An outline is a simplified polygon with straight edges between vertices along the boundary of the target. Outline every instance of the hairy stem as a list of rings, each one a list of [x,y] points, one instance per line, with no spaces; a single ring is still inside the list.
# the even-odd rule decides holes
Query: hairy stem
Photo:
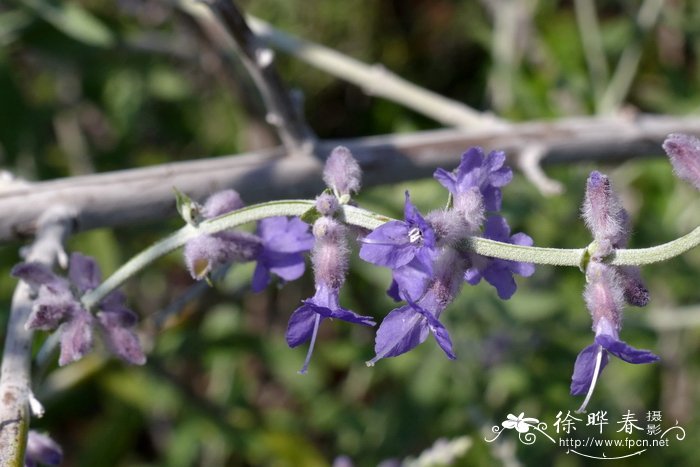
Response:
[[[203,222],[196,228],[188,225],[133,257],[98,287],[85,295],[82,300],[86,308],[92,308],[110,292],[158,258],[182,246],[190,239],[201,234],[211,234],[234,228],[243,224],[269,217],[280,216],[300,216],[315,205],[313,200],[287,200],[270,202],[250,206]],[[515,261],[549,265],[580,267],[587,248],[575,249],[562,249],[522,246],[476,237],[470,237],[464,241],[463,247],[474,251],[480,255]],[[632,250],[618,250],[606,260],[613,265],[642,265],[663,261],[679,255],[700,244],[700,226],[688,234],[678,239],[656,247]],[[341,218],[348,224],[372,230],[393,219],[364,209],[346,205],[342,207]]]

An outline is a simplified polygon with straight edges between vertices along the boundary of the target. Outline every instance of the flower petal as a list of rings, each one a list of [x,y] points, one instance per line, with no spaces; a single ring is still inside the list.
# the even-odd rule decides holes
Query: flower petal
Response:
[[[137,335],[131,329],[135,324],[137,317],[131,310],[123,309],[119,312],[111,311],[97,313],[97,320],[102,331],[103,340],[109,351],[126,362],[136,365],[142,365],[147,361]]]
[[[295,347],[309,340],[313,332],[316,315],[313,304],[309,304],[305,302],[293,312],[290,318],[286,334],[286,339],[289,347]]]
[[[59,360],[59,365],[62,366],[80,359],[92,349],[92,323],[93,319],[91,314],[81,308],[72,317],[69,321],[64,324],[60,331],[61,333],[60,343],[61,349]]]
[[[415,248],[409,243],[408,236],[409,229],[407,223],[400,221],[391,221],[380,226],[361,240],[362,245],[360,249],[359,256],[364,260],[373,264],[392,268],[396,268],[404,265],[411,261],[415,255]]]
[[[425,319],[408,305],[404,305],[391,311],[384,319],[377,330],[375,341],[375,348],[376,357],[370,362],[373,363],[382,358],[392,357],[400,355],[409,351],[424,341],[427,337],[429,333],[429,328]]]
[[[68,275],[71,282],[78,290],[82,294],[97,287],[101,281],[101,271],[94,258],[82,254],[77,252],[73,252],[70,257]]]
[[[587,393],[594,376],[596,361],[596,356],[600,345],[594,343],[583,349],[578,355],[575,364],[572,379],[570,391],[572,395],[582,395]],[[608,362],[607,352],[603,352],[601,363],[600,373]]]
[[[450,359],[456,359],[456,356],[453,351],[451,339],[447,330],[437,318],[431,313],[412,301],[408,300],[410,306],[427,320],[428,325],[438,344]]]
[[[510,271],[506,266],[505,268],[502,260],[490,260],[493,262],[483,271],[483,275],[487,282],[496,288],[499,298],[506,300],[511,298],[517,289],[516,283]]]
[[[648,350],[642,350],[632,347],[624,342],[614,338],[613,336],[606,334],[601,334],[595,337],[596,343],[597,343],[605,348],[608,352],[629,363],[638,364],[657,362],[660,358]]]
[[[31,262],[29,263],[20,263],[14,266],[11,271],[11,275],[22,280],[34,288],[38,288],[42,285],[49,287],[52,291],[56,291],[60,290],[69,291],[70,287],[67,281],[53,273],[49,267],[39,263]]]

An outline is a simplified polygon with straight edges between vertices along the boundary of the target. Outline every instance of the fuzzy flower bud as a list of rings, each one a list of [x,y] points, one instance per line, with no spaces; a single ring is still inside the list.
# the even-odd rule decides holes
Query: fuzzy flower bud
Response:
[[[315,202],[315,206],[319,213],[324,216],[333,216],[339,207],[339,203],[337,198],[333,195],[328,193],[323,193],[317,197]]]
[[[615,268],[602,263],[591,261],[587,268],[587,284],[584,291],[584,299],[593,319],[593,329],[595,330],[601,320],[604,319],[613,325],[617,332],[621,328],[622,311],[624,304],[624,292],[620,278]]]
[[[595,256],[599,259],[611,253],[612,249],[624,246],[629,235],[628,226],[628,217],[611,185],[609,178],[598,171],[593,171],[588,178],[582,212],[582,216],[588,228],[593,235],[594,239],[598,244],[598,251]]]
[[[674,169],[674,173],[680,178],[692,184],[696,189],[700,190],[700,139],[693,136],[681,134],[670,134],[663,143],[663,148],[669,157]]]
[[[316,240],[311,257],[315,275],[316,282],[324,284],[328,287],[338,289],[344,281],[348,266],[348,258],[349,250],[346,242],[345,235],[346,229],[344,225],[333,219],[328,217],[321,217],[314,223],[313,232]]]
[[[473,234],[478,231],[483,224],[485,217],[484,198],[478,187],[470,187],[454,196],[454,210],[462,215],[466,224],[468,230],[467,234]]]
[[[455,245],[467,235],[468,231],[465,218],[461,216],[459,212],[452,210],[438,210],[430,212],[426,217],[427,224],[434,230],[436,242],[438,246],[449,245]]]
[[[206,201],[201,210],[202,216],[206,219],[210,219],[244,207],[245,205],[240,196],[235,190],[229,189],[212,194]]]
[[[258,237],[244,232],[230,231],[232,232],[223,232],[213,235],[200,235],[187,242],[184,248],[184,257],[187,268],[194,279],[202,279],[216,267],[231,262],[242,262],[254,260],[260,248],[260,241]]]
[[[361,168],[351,153],[349,149],[343,146],[338,146],[332,152],[326,162],[323,173],[323,181],[339,196],[348,195],[359,192],[361,181]]]

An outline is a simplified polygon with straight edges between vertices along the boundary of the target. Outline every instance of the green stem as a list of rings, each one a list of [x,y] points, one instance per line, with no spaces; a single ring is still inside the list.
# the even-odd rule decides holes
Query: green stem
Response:
[[[243,224],[274,216],[300,216],[315,205],[313,200],[286,200],[263,203],[243,208],[216,218],[204,221],[196,227],[188,225],[136,255],[99,286],[85,295],[82,300],[87,309],[91,309],[109,293],[158,258],[182,246],[189,240],[201,234],[212,234],[237,227]],[[516,261],[547,265],[580,267],[586,249],[558,249],[515,245],[477,237],[472,237],[465,240],[464,247],[484,256]],[[640,249],[618,250],[606,261],[613,265],[638,265],[651,264],[672,258],[700,245],[700,226],[688,234],[678,239],[656,247]],[[348,224],[372,230],[393,219],[360,208],[344,205],[342,209],[341,218]]]

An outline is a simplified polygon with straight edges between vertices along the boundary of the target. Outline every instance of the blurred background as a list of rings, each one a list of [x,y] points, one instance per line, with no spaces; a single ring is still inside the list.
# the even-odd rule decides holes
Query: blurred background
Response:
[[[519,280],[515,297],[503,302],[487,283],[467,287],[442,317],[454,341],[458,361],[447,360],[432,338],[408,354],[367,367],[363,363],[373,356],[373,332],[339,322],[324,322],[308,375],[298,375],[307,348],[288,349],[284,337],[288,315],[314,290],[312,277],[255,295],[247,289],[253,265],[237,265],[216,284],[164,320],[163,313],[194,285],[176,252],[153,265],[126,285],[130,306],[142,316],[142,339],[150,354],[145,367],[129,367],[97,354],[59,370],[54,356],[35,370],[35,391],[46,407],[46,416],[32,425],[49,433],[63,446],[66,466],[326,466],[343,454],[359,466],[374,466],[383,460],[415,457],[441,439],[471,438],[471,445],[455,465],[593,465],[595,461],[574,455],[542,438],[530,446],[523,445],[511,431],[489,444],[492,426],[521,411],[551,425],[558,412],[577,409],[582,399],[568,394],[576,354],[592,342],[591,322],[581,297],[585,278],[576,268],[539,267],[531,279]],[[0,165],[21,178],[42,180],[235,153],[276,144],[275,134],[265,124],[257,94],[235,57],[216,54],[193,19],[171,2],[158,0],[29,0],[0,4]],[[681,115],[700,110],[700,4],[689,0],[645,1],[492,1],[250,0],[239,6],[286,32],[320,43],[367,63],[380,63],[406,79],[451,98],[516,122],[619,110]],[[608,410],[607,439],[624,439],[615,423],[630,409],[645,427],[647,411],[662,411],[662,427],[684,426],[687,438],[616,463],[620,465],[694,465],[700,443],[700,363],[700,249],[642,270],[653,299],[645,310],[627,309],[621,339],[662,356],[658,365],[629,365],[615,359],[606,367],[588,411]],[[591,239],[578,216],[585,180],[593,168],[609,174],[634,222],[631,247],[647,247],[675,239],[700,224],[700,196],[676,180],[660,151],[612,167],[584,163],[546,168],[549,175],[566,186],[564,194],[546,198],[518,173],[504,192],[503,212],[514,232],[527,232],[539,247],[583,248]],[[320,138],[343,138],[438,128],[438,124],[399,105],[366,95],[359,89],[278,52],[277,68],[287,84],[303,93],[305,118]],[[106,275],[148,245],[182,225],[173,212],[172,222],[84,232],[71,238],[69,248],[96,256]],[[368,266],[355,257],[340,302],[349,309],[381,319],[394,305],[384,293],[390,279],[388,271]],[[357,200],[363,207],[400,218],[406,188],[422,212],[444,206],[447,194],[433,179],[363,190]],[[0,246],[0,334],[3,338],[14,281],[7,272],[19,259],[17,242]],[[609,448],[607,457],[628,455],[629,449]],[[46,337],[42,332],[36,338],[37,350]],[[641,431],[631,437],[650,438]]]

